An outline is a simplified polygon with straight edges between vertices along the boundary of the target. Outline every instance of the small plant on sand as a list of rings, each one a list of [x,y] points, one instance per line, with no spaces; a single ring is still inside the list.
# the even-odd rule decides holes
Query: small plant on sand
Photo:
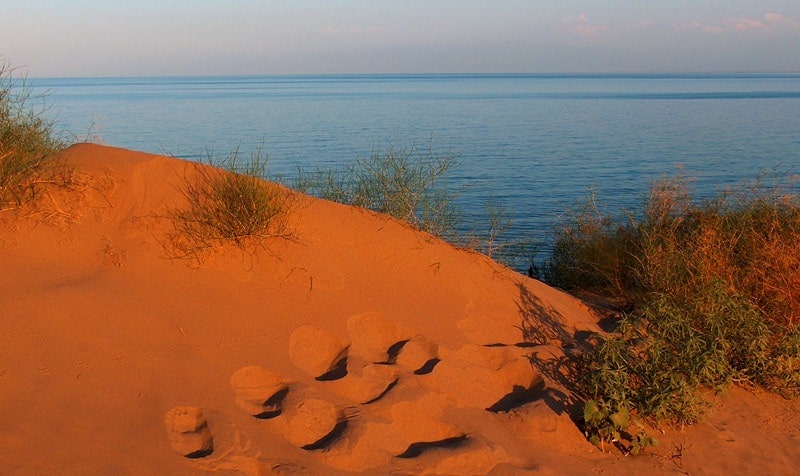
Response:
[[[610,415],[623,411],[657,422],[694,423],[709,403],[703,394],[720,389],[731,382],[759,386],[786,396],[800,396],[800,201],[797,194],[789,192],[793,184],[779,181],[767,188],[761,180],[720,194],[712,200],[694,201],[684,177],[655,182],[641,212],[617,221],[597,214],[595,206],[589,216],[579,211],[556,237],[555,251],[545,273],[553,283],[574,290],[593,290],[626,302],[626,311],[614,332],[588,351],[580,364],[581,387],[587,398],[587,415],[603,416],[586,420],[587,432],[604,442],[615,436],[607,421]],[[602,410],[598,415],[592,404]],[[577,277],[566,276],[573,270]]]
[[[293,184],[294,188],[318,197],[391,215],[437,236],[448,237],[453,235],[457,227],[459,216],[453,202],[456,195],[441,185],[441,178],[456,162],[457,156],[450,152],[438,152],[431,144],[426,150],[413,145],[407,148],[399,148],[391,146],[384,151],[374,151],[368,158],[360,158],[338,171],[316,169],[312,172],[299,171],[298,176]]]
[[[197,164],[191,169],[193,173],[187,176],[183,193],[187,204],[185,208],[171,210],[169,214],[175,226],[175,243],[179,254],[198,256],[197,252],[219,242],[229,242],[244,247],[248,240],[291,236],[287,221],[294,202],[290,191],[281,186],[264,180],[267,169],[267,156],[260,147],[248,160],[242,160],[238,147],[222,159],[209,158],[209,166]]]
[[[0,57],[0,210],[20,207],[36,199],[47,184],[63,184],[68,182],[68,170],[52,156],[63,147],[63,143],[53,134],[53,123],[43,118],[44,109],[33,109],[27,106],[34,98],[26,86],[24,77],[17,77],[13,69]]]
[[[603,400],[588,400],[585,405],[583,416],[585,424],[584,429],[587,439],[593,444],[604,450],[605,443],[610,443],[622,448],[627,454],[636,455],[648,447],[658,445],[658,440],[648,435],[644,428],[640,428],[636,434],[629,433],[630,427],[635,426],[632,421],[628,409],[624,406],[615,407]],[[623,444],[623,440],[628,442],[627,448]]]

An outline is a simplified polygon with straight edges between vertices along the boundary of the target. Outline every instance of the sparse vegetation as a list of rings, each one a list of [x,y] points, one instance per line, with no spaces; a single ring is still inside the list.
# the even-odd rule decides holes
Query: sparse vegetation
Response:
[[[36,99],[26,86],[24,76],[19,77],[14,69],[0,57],[0,210],[18,208],[36,199],[47,184],[64,184],[69,180],[66,168],[51,156],[65,145],[53,134],[53,124],[43,117],[44,108],[34,109],[30,107],[31,100]]]
[[[192,169],[193,173],[187,177],[183,193],[187,203],[186,208],[171,210],[169,215],[175,225],[174,244],[178,255],[198,256],[198,252],[220,242],[230,242],[243,247],[247,245],[248,240],[275,237],[289,237],[288,217],[294,203],[291,192],[279,185],[265,181],[268,159],[262,148],[257,149],[248,160],[243,160],[237,147],[223,159],[216,159],[210,155],[208,162],[212,167],[197,165]]]
[[[585,433],[590,442],[603,449],[605,442],[616,444],[623,440],[628,440],[629,446],[623,449],[629,454],[636,455],[649,446],[654,446],[659,443],[656,439],[648,435],[645,429],[640,425],[636,434],[630,434],[631,427],[638,426],[632,423],[630,414],[626,406],[622,405],[615,408],[604,401],[588,400],[585,405],[584,410]]]
[[[452,238],[455,244],[474,250],[496,261],[512,267],[523,265],[528,266],[527,272],[530,277],[536,274],[534,260],[540,249],[537,241],[520,238],[507,239],[507,235],[513,223],[513,219],[505,208],[497,203],[493,198],[488,198],[486,205],[486,216],[480,223],[475,224],[470,232]]]
[[[420,229],[444,239],[458,246],[477,251],[497,261],[508,264],[522,256],[533,256],[538,249],[532,242],[521,240],[506,240],[504,236],[510,227],[511,220],[503,207],[490,200],[487,204],[487,217],[485,223],[477,224],[468,232],[463,231],[463,215],[456,205],[457,192],[450,190],[442,183],[446,173],[458,164],[458,156],[453,151],[436,149],[431,142],[425,150],[413,145],[404,148],[391,146],[384,151],[375,150],[368,158],[359,158],[339,170],[319,169],[309,172],[300,169],[292,187],[303,192],[322,198],[387,214],[407,222]]]
[[[312,172],[300,170],[293,186],[300,191],[337,202],[369,209],[396,217],[432,234],[446,238],[454,236],[459,222],[459,214],[453,202],[456,195],[441,184],[441,178],[457,161],[457,155],[448,151],[440,152],[431,145],[426,149],[421,149],[414,145],[406,148],[389,147],[383,152],[375,150],[368,158],[359,158],[338,171],[318,169]]]
[[[580,364],[581,386],[590,403],[609,416],[623,411],[655,421],[670,421],[682,424],[694,423],[707,405],[703,392],[720,389],[731,382],[759,386],[786,396],[800,395],[800,202],[790,183],[777,181],[773,186],[765,186],[762,180],[728,191],[711,200],[693,200],[686,179],[679,177],[655,182],[640,214],[629,213],[619,220],[600,213],[592,198],[587,206],[573,212],[556,235],[553,254],[544,271],[549,282],[568,289],[598,292],[623,303],[627,310],[614,333],[594,345]],[[619,425],[610,425],[607,417],[586,422],[589,437],[609,441]]]

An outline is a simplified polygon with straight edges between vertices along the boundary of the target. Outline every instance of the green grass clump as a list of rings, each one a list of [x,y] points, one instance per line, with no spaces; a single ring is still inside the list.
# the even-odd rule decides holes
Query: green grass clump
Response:
[[[209,158],[209,166],[197,165],[191,177],[187,177],[183,193],[188,205],[184,208],[171,210],[169,214],[175,227],[174,241],[179,255],[199,256],[198,252],[220,242],[230,242],[242,247],[246,245],[248,240],[275,237],[289,237],[288,217],[294,203],[291,192],[278,185],[264,180],[267,170],[268,158],[260,148],[247,160],[242,160],[238,147],[222,159]]]
[[[448,191],[441,183],[441,178],[457,162],[457,156],[450,152],[440,152],[431,147],[425,150],[413,146],[405,148],[388,147],[385,151],[374,151],[368,158],[359,158],[338,171],[316,169],[313,173],[300,170],[292,187],[318,197],[391,215],[437,236],[448,237],[455,235],[460,216],[453,203],[456,194]]]
[[[594,203],[572,212],[569,220],[557,231],[553,254],[545,269],[545,279],[566,289],[597,292],[623,303],[627,310],[615,331],[588,351],[580,364],[581,388],[591,403],[609,414],[625,411],[656,421],[670,421],[682,424],[694,423],[708,404],[704,392],[719,389],[732,382],[759,386],[786,396],[800,395],[800,200],[783,181],[767,187],[761,180],[720,194],[714,199],[694,200],[685,179],[679,176],[654,183],[641,211],[616,219],[600,213]],[[609,419],[587,425],[587,434],[596,438],[611,434]]]
[[[15,70],[0,58],[0,210],[18,208],[36,199],[47,184],[62,183],[67,180],[65,168],[52,157],[54,153],[63,148],[64,144],[56,136],[53,131],[53,123],[43,117],[43,109],[33,109],[27,106],[33,98],[25,83],[25,79],[15,76]]]

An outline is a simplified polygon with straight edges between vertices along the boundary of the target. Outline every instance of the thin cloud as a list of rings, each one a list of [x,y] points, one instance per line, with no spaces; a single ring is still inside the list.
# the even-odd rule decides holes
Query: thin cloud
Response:
[[[700,30],[707,33],[714,34],[720,34],[725,32],[725,28],[719,25],[705,24],[698,21],[692,21],[686,26],[691,29]]]
[[[764,15],[764,20],[770,24],[787,25],[794,28],[800,28],[800,22],[797,21],[780,13],[773,12],[769,12]]]
[[[762,29],[765,25],[760,21],[755,19],[749,18],[740,18],[738,19],[729,21],[728,24],[734,29],[738,31],[744,31]]]
[[[787,20],[782,14],[778,13],[770,12],[771,13],[766,13],[764,16],[765,21],[769,22],[770,23],[783,23],[787,22]]]
[[[569,31],[574,34],[590,38],[594,38],[610,30],[604,25],[590,22],[587,15],[585,13],[581,13],[572,17],[566,17],[562,20],[567,26]]]
[[[787,19],[783,15],[775,13],[768,13],[764,15],[764,21],[755,18],[745,17],[734,18],[716,22],[706,23],[698,21],[693,21],[687,24],[688,28],[702,31],[711,34],[720,34],[728,32],[741,32],[767,30],[769,24],[780,23],[787,23]]]

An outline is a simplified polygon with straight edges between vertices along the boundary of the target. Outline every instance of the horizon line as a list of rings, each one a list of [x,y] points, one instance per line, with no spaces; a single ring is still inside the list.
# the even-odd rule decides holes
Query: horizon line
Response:
[[[77,80],[84,79],[168,79],[191,78],[242,78],[273,77],[404,77],[432,77],[436,76],[469,77],[484,76],[488,77],[507,76],[532,77],[642,77],[670,77],[674,78],[689,77],[740,76],[784,76],[789,77],[800,76],[800,70],[794,71],[687,71],[680,72],[652,71],[628,72],[624,71],[614,72],[415,72],[381,72],[359,73],[253,73],[231,74],[200,74],[112,75],[85,76],[81,75],[49,76],[24,76],[28,79],[73,79]]]

